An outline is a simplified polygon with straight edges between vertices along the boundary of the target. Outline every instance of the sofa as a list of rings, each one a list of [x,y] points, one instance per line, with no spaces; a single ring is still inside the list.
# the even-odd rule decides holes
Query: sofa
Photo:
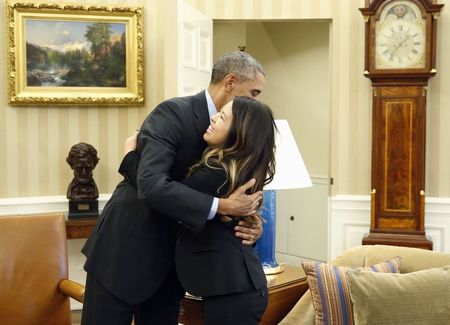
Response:
[[[436,252],[415,248],[380,245],[365,245],[352,248],[348,250],[329,263],[330,265],[341,266],[369,266],[386,261],[398,255],[401,260],[399,269],[399,273],[404,274],[424,270],[439,268],[450,265],[450,254]],[[308,290],[279,324],[282,325],[315,325],[315,311],[310,290]],[[448,309],[450,309],[450,300],[444,297],[444,301],[447,301]]]

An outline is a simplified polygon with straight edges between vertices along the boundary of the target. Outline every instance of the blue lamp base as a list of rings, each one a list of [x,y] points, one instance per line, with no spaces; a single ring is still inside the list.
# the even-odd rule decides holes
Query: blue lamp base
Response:
[[[255,250],[262,264],[265,273],[266,275],[280,273],[284,270],[276,261],[275,256],[275,245],[276,223],[276,190],[265,190],[263,193],[263,206],[261,214],[262,218],[267,221],[263,225],[263,233],[256,243]]]

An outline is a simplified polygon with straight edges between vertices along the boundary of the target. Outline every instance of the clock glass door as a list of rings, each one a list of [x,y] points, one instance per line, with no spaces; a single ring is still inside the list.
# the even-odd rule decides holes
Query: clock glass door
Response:
[[[425,61],[426,21],[422,16],[420,8],[413,1],[400,1],[392,1],[384,7],[381,12],[379,18],[375,23],[375,65],[376,69],[421,69],[425,67]]]

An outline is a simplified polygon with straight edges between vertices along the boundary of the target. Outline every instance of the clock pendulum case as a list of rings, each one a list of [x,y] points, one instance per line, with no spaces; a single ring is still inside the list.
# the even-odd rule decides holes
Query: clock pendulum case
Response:
[[[436,48],[436,29],[437,19],[444,4],[436,4],[436,0],[366,0],[366,8],[360,8],[365,20],[365,76],[371,79],[373,88],[372,121],[372,163],[371,220],[370,233],[364,237],[363,244],[381,244],[432,249],[432,242],[426,238],[424,226],[425,187],[425,138],[426,116],[426,96],[428,79],[436,74],[435,64]]]

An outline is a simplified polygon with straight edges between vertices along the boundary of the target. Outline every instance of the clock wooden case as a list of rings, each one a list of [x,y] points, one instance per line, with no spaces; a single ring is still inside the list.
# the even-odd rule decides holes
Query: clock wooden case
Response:
[[[425,139],[426,117],[426,95],[428,79],[436,74],[436,35],[437,19],[443,6],[434,0],[366,0],[366,7],[360,9],[365,19],[365,76],[371,79],[373,88],[372,143],[372,180],[371,203],[371,225],[370,232],[363,240],[363,244],[384,244],[432,249],[432,242],[426,237],[424,228],[425,180]]]

